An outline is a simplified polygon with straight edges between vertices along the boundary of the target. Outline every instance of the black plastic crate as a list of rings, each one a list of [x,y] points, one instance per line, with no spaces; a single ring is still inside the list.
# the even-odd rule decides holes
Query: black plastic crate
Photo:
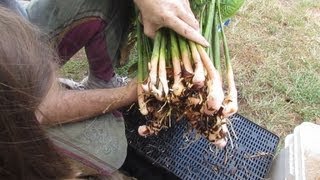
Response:
[[[231,147],[230,140],[224,149],[220,150],[215,148],[215,146],[203,137],[195,138],[195,132],[188,132],[187,122],[182,120],[171,128],[162,131],[156,136],[152,136],[145,138],[138,135],[137,131],[138,127],[142,120],[136,117],[130,116],[127,122],[131,122],[127,124],[126,133],[129,145],[156,164],[165,168],[177,176],[182,179],[215,179],[219,180],[232,179],[260,179],[265,178],[270,168],[279,140],[277,136],[240,115],[236,114],[230,118],[234,128],[235,133],[239,138],[233,137],[234,148]]]

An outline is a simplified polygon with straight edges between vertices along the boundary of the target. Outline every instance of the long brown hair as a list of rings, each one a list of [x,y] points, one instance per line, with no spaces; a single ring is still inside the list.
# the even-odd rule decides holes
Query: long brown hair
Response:
[[[54,79],[54,70],[53,66],[50,62],[54,56],[48,46],[39,39],[40,33],[34,30],[34,27],[27,22],[22,18],[4,8],[0,7],[0,110],[0,179],[59,179],[68,178],[72,171],[68,163],[59,155],[36,119],[35,112],[43,99],[46,95]]]

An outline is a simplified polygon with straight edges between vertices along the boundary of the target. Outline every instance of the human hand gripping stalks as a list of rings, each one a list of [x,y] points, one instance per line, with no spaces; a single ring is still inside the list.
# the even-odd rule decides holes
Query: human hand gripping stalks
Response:
[[[140,24],[137,25],[138,73],[139,86],[138,87],[138,100],[140,111],[147,119],[146,124],[139,127],[138,132],[141,136],[156,135],[163,129],[170,127],[177,121],[184,117],[187,119],[192,128],[196,129],[198,133],[204,136],[218,147],[222,148],[226,146],[228,138],[232,145],[232,139],[226,124],[231,124],[227,118],[237,112],[238,108],[237,99],[237,93],[231,64],[230,57],[222,22],[223,14],[220,9],[221,0],[200,0],[193,3],[193,10],[199,13],[202,26],[205,38],[211,43],[211,47],[207,48],[186,39],[169,29],[163,28],[158,31],[153,43],[152,56],[150,52],[151,47],[147,38],[142,33]],[[226,85],[227,89],[225,97],[223,87],[223,81],[220,64],[220,33],[222,38],[225,59],[226,63]],[[201,7],[201,11],[196,11],[197,7]],[[221,27],[221,33],[219,32],[218,25]]]

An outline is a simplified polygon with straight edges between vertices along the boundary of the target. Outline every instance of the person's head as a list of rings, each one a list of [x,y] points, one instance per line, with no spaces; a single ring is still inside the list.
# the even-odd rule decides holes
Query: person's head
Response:
[[[0,30],[1,34],[0,39],[0,179],[53,179],[66,178],[73,172],[69,165],[56,151],[52,143],[45,134],[37,120],[35,113],[39,105],[46,95],[54,80],[54,70],[53,65],[49,62],[55,57],[50,49],[39,38],[40,34],[27,22],[21,17],[0,6]]]

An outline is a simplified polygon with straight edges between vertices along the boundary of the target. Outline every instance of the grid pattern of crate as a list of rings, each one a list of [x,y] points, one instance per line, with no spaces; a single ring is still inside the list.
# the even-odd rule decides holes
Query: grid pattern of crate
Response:
[[[158,165],[164,167],[182,179],[215,179],[219,180],[230,179],[258,179],[265,178],[270,168],[272,162],[273,156],[279,141],[278,137],[270,132],[240,115],[236,114],[230,118],[234,128],[235,133],[237,137],[233,136],[233,149],[229,140],[226,148],[222,150],[217,149],[208,141],[202,137],[197,137],[196,133],[188,131],[186,120],[179,122],[174,127],[162,132],[157,136],[153,136],[145,138],[141,137],[137,134],[137,125],[129,124],[126,131],[129,144],[139,152],[143,154],[148,158]]]

